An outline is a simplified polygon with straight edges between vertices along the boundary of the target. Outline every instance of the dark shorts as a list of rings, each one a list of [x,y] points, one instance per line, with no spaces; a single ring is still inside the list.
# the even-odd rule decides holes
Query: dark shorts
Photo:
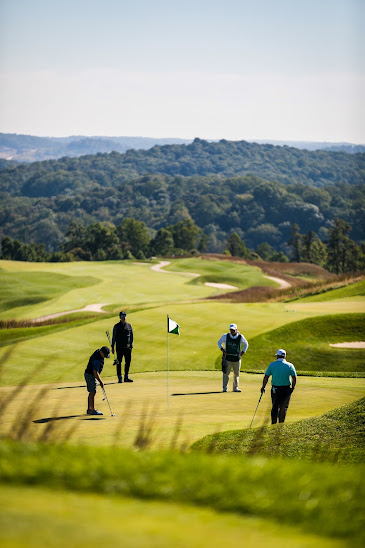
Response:
[[[85,373],[84,375],[88,392],[91,393],[96,393],[97,383],[97,381],[93,374]]]

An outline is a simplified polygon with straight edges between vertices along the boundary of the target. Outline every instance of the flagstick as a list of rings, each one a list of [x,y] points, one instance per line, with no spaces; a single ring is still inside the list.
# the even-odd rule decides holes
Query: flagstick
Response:
[[[167,314],[167,406],[169,412],[169,317]]]

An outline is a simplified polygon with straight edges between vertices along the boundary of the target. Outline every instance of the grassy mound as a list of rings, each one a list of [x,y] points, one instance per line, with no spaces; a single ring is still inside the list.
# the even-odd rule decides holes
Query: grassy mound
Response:
[[[258,454],[266,456],[278,456],[316,461],[363,462],[365,457],[365,397],[355,402],[329,412],[319,417],[303,420],[290,424],[283,424],[255,429],[230,431],[208,436],[193,444],[192,451],[210,452],[228,454]]]
[[[287,352],[287,359],[295,365],[298,374],[315,371],[348,373],[355,372],[365,372],[364,350],[358,349],[332,348],[329,344],[342,342],[365,341],[365,314],[337,314],[306,319],[283,326],[255,337],[249,341],[250,345],[249,350],[244,359],[242,370],[252,370],[265,371],[268,364],[268,359],[273,362],[275,353],[278,348],[285,348]]]
[[[309,296],[299,300],[301,302],[322,302],[332,300],[343,299],[357,297],[361,297],[365,296],[365,279],[364,279],[357,282],[348,284],[343,287],[336,288],[324,289],[317,294]]]
[[[283,524],[296,524],[304,530],[326,536],[348,539],[360,543],[364,536],[363,521],[365,494],[364,468],[352,465],[342,466],[327,464],[319,464],[271,459],[246,459],[234,457],[168,452],[134,452],[112,448],[73,447],[65,445],[27,444],[5,442],[0,445],[0,481],[7,484],[40,486],[78,491],[124,495],[147,500],[156,499],[208,507],[218,510],[276,520]]]
[[[32,305],[40,303],[57,297],[77,288],[90,287],[100,282],[100,279],[90,276],[68,276],[70,275],[42,271],[36,272],[19,271],[9,272],[2,269],[0,272],[0,312],[21,306]]]

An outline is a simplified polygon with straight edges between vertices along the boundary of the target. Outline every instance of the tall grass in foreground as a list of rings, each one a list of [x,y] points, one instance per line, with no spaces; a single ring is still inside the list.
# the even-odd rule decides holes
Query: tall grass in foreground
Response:
[[[52,489],[63,489],[121,495],[145,499],[157,499],[205,506],[220,511],[225,511],[274,519],[282,523],[295,524],[304,530],[322,535],[347,539],[358,545],[365,539],[363,518],[365,509],[365,466],[352,466],[340,467],[328,464],[318,464],[272,459],[253,459],[172,452],[136,452],[114,448],[98,448],[48,444],[31,444],[4,442],[0,448],[0,481],[9,484],[42,485]]]

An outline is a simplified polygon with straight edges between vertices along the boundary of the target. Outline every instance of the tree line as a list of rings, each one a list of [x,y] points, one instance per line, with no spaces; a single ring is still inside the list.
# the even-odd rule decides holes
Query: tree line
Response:
[[[143,221],[127,218],[118,226],[103,222],[98,222],[85,226],[76,221],[71,223],[67,232],[66,239],[61,245],[59,250],[52,253],[47,252],[44,244],[24,244],[7,236],[1,240],[1,258],[6,260],[64,262],[68,261],[141,260],[155,256],[178,256],[197,255],[207,250],[208,239],[205,233],[192,220],[188,219],[158,230],[151,237],[151,232]],[[275,262],[307,262],[319,265],[337,274],[365,270],[365,243],[359,245],[348,237],[352,227],[344,220],[336,218],[328,232],[328,239],[325,243],[321,241],[316,233],[310,230],[307,234],[301,234],[299,226],[295,223],[290,228],[291,235],[287,243],[288,254],[276,250],[266,242],[261,243],[256,249],[249,249],[237,232],[232,232],[225,242],[224,254],[231,256]]]

